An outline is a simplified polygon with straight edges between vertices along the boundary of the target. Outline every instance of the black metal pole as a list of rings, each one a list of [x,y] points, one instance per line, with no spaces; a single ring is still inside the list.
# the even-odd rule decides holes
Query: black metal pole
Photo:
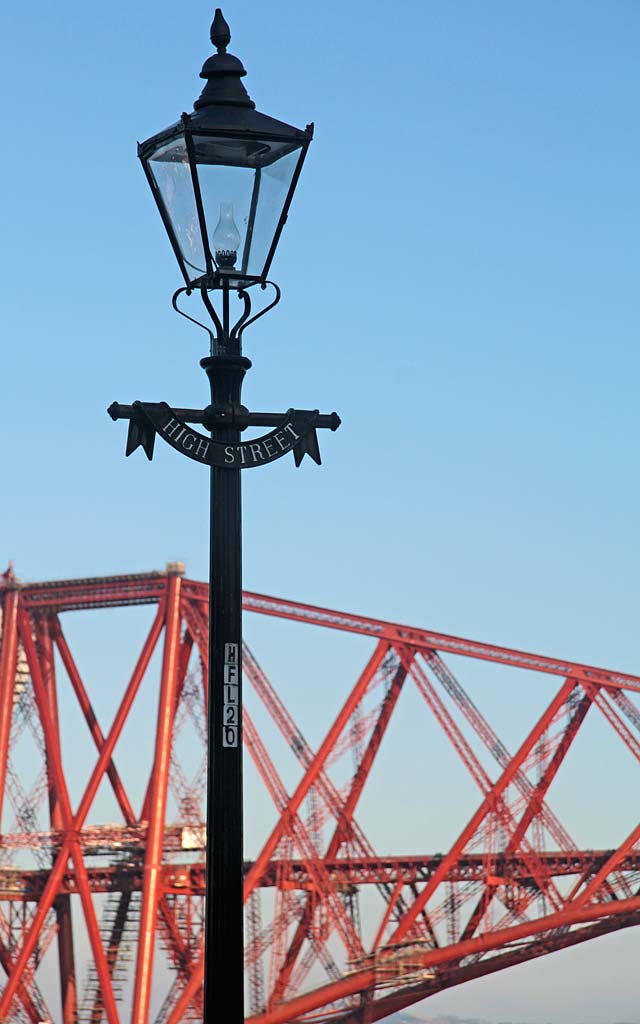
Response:
[[[229,1024],[242,1024],[244,1017],[243,880],[242,731],[242,557],[241,534],[241,469],[211,468],[210,544],[210,605],[208,691],[209,706],[208,729],[207,840],[207,896],[205,910],[204,1024],[218,1024],[222,1015]],[[220,354],[203,359],[201,364],[209,377],[213,410],[236,410],[240,407],[242,380],[251,362],[240,355]],[[238,427],[217,427],[211,432],[214,440],[230,444],[240,442]]]
[[[266,464],[290,450],[298,466],[306,453],[320,464],[316,428],[338,429],[341,420],[336,413],[321,415],[315,410],[289,410],[287,414],[251,413],[241,405],[242,382],[251,362],[242,355],[237,329],[229,326],[228,283],[223,284],[223,323],[212,313],[217,335],[211,337],[214,354],[200,361],[210,381],[211,403],[203,410],[181,409],[183,417],[165,403],[111,404],[107,412],[114,419],[129,419],[126,452],[128,456],[140,446],[151,460],[156,434],[187,455],[211,466],[208,704],[207,837],[204,966],[204,1024],[218,1024],[221,1014],[232,1024],[244,1024],[242,708],[242,592],[241,467],[252,465],[244,459],[249,448],[255,464]],[[261,424],[282,428],[241,445],[241,431],[247,426]],[[179,422],[199,422],[211,432],[210,439]]]

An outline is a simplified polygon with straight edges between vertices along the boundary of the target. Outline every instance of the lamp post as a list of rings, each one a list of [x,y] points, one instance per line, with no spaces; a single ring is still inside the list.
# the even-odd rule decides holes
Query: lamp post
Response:
[[[207,82],[191,113],[138,146],[139,156],[185,281],[172,298],[177,313],[179,296],[198,294],[210,318],[210,354],[200,361],[210,383],[211,402],[203,409],[173,408],[165,403],[112,404],[108,410],[113,419],[129,419],[126,455],[141,446],[151,460],[157,435],[183,454],[211,468],[210,575],[210,616],[208,678],[207,882],[206,886],[204,1020],[209,1024],[219,1017],[222,998],[231,1024],[240,1024],[244,1016],[242,860],[242,679],[241,470],[264,465],[292,451],[297,466],[306,453],[320,464],[316,429],[339,427],[339,416],[292,408],[283,413],[252,413],[241,404],[242,381],[251,363],[242,353],[243,331],[279,301],[281,291],[267,277],[313,132],[312,124],[301,130],[258,112],[240,80],[246,73],[239,59],[226,52],[231,34],[219,8],[210,31],[217,52],[205,62],[201,75]],[[269,303],[253,313],[252,296],[270,286],[274,289]],[[149,992],[137,994],[140,1022],[147,1020]],[[269,433],[243,441],[242,432],[249,427],[271,427]],[[235,323],[230,309],[234,294],[241,300],[241,312]],[[199,432],[192,424],[201,425],[208,433]]]

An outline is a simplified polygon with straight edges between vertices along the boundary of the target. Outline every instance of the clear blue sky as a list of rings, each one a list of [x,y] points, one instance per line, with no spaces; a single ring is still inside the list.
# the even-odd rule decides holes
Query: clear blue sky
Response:
[[[315,120],[316,135],[272,271],[284,290],[280,307],[245,336],[252,362],[244,399],[253,408],[319,407],[342,414],[342,430],[321,438],[324,466],[285,460],[245,478],[245,585],[252,589],[640,673],[637,627],[638,542],[638,171],[639,5],[636,0],[397,2],[273,2],[226,5],[235,51],[248,67],[247,88],[260,109],[300,126]],[[173,315],[169,300],[180,276],[136,157],[135,143],[168,124],[198,96],[213,4],[115,0],[107,6],[66,2],[5,5],[0,16],[0,77],[4,106],[4,158],[0,163],[2,379],[0,562],[13,558],[18,576],[31,580],[139,571],[182,558],[194,578],[207,575],[207,479],[202,469],[162,445],[151,465],[140,454],[124,461],[125,426],[112,424],[105,411],[110,401],[165,400],[181,405],[205,403],[205,335]],[[423,1010],[491,1018],[596,1022],[638,1019],[637,934],[632,932],[439,996]],[[637,818],[637,789],[625,767],[588,751],[560,810],[584,847],[622,838]],[[473,696],[514,744],[533,715],[531,695],[514,700],[479,676]],[[292,642],[291,654],[310,694],[329,668],[329,653],[307,665],[306,635]],[[311,708],[334,711],[364,652],[359,648]],[[246,633],[267,667],[284,659],[266,624],[248,621]],[[413,842],[408,811],[397,842]],[[402,734],[391,748],[401,765]],[[85,633],[89,668],[94,633]],[[431,741],[416,733],[413,750]]]

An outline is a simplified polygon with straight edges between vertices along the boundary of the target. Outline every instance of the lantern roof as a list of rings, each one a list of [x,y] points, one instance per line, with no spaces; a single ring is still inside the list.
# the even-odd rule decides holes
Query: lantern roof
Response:
[[[220,133],[250,137],[275,138],[301,144],[312,140],[314,127],[311,123],[303,130],[257,111],[241,80],[247,73],[241,61],[227,51],[231,36],[229,27],[218,7],[211,26],[210,37],[217,52],[206,60],[200,73],[206,83],[190,114],[183,113],[181,119],[139,145],[139,154],[143,155],[163,141],[186,130],[196,133]]]

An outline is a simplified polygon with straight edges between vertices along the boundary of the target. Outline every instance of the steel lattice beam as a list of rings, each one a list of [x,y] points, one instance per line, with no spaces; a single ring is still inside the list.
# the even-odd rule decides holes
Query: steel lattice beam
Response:
[[[252,593],[244,593],[245,611],[370,637],[375,647],[315,751],[250,649],[245,652],[245,676],[299,768],[292,791],[248,710],[244,740],[277,814],[276,824],[244,871],[248,921],[246,955],[252,1024],[311,1020],[353,1024],[377,1020],[447,987],[640,923],[640,825],[633,820],[624,841],[611,849],[580,850],[547,801],[587,716],[601,723],[637,767],[640,760],[640,677]],[[56,942],[63,1024],[149,1024],[151,985],[167,984],[157,1024],[195,1020],[202,1009],[202,909],[205,884],[202,788],[197,777],[190,783],[175,744],[184,722],[192,719],[200,745],[205,735],[208,586],[170,572],[21,585],[6,577],[0,592],[0,963],[6,978],[0,997],[0,1020],[53,1020],[38,983],[42,952]],[[399,701],[412,686],[477,788],[477,806],[447,852],[379,856],[356,815]],[[63,613],[147,604],[157,608],[129,680],[120,689],[113,723],[99,722],[89,679],[83,678],[59,618]],[[510,667],[526,683],[525,671],[557,676],[556,693],[511,754],[445,661],[449,654]],[[163,661],[156,684],[153,752],[140,808],[135,805],[119,743],[156,650]],[[61,745],[59,690],[67,683],[96,753],[75,808],[72,804]],[[87,821],[101,784],[110,786],[122,822],[99,825]],[[42,763],[35,784],[22,778],[15,752],[27,736]],[[82,988],[77,961],[77,924],[79,910],[90,941],[89,982]],[[376,895],[378,917],[361,922],[357,893],[367,885]],[[354,758],[346,784],[337,782],[333,767]],[[118,983],[128,969],[130,995],[124,999]],[[158,967],[161,947],[167,967]],[[487,751],[497,766],[487,768]]]

